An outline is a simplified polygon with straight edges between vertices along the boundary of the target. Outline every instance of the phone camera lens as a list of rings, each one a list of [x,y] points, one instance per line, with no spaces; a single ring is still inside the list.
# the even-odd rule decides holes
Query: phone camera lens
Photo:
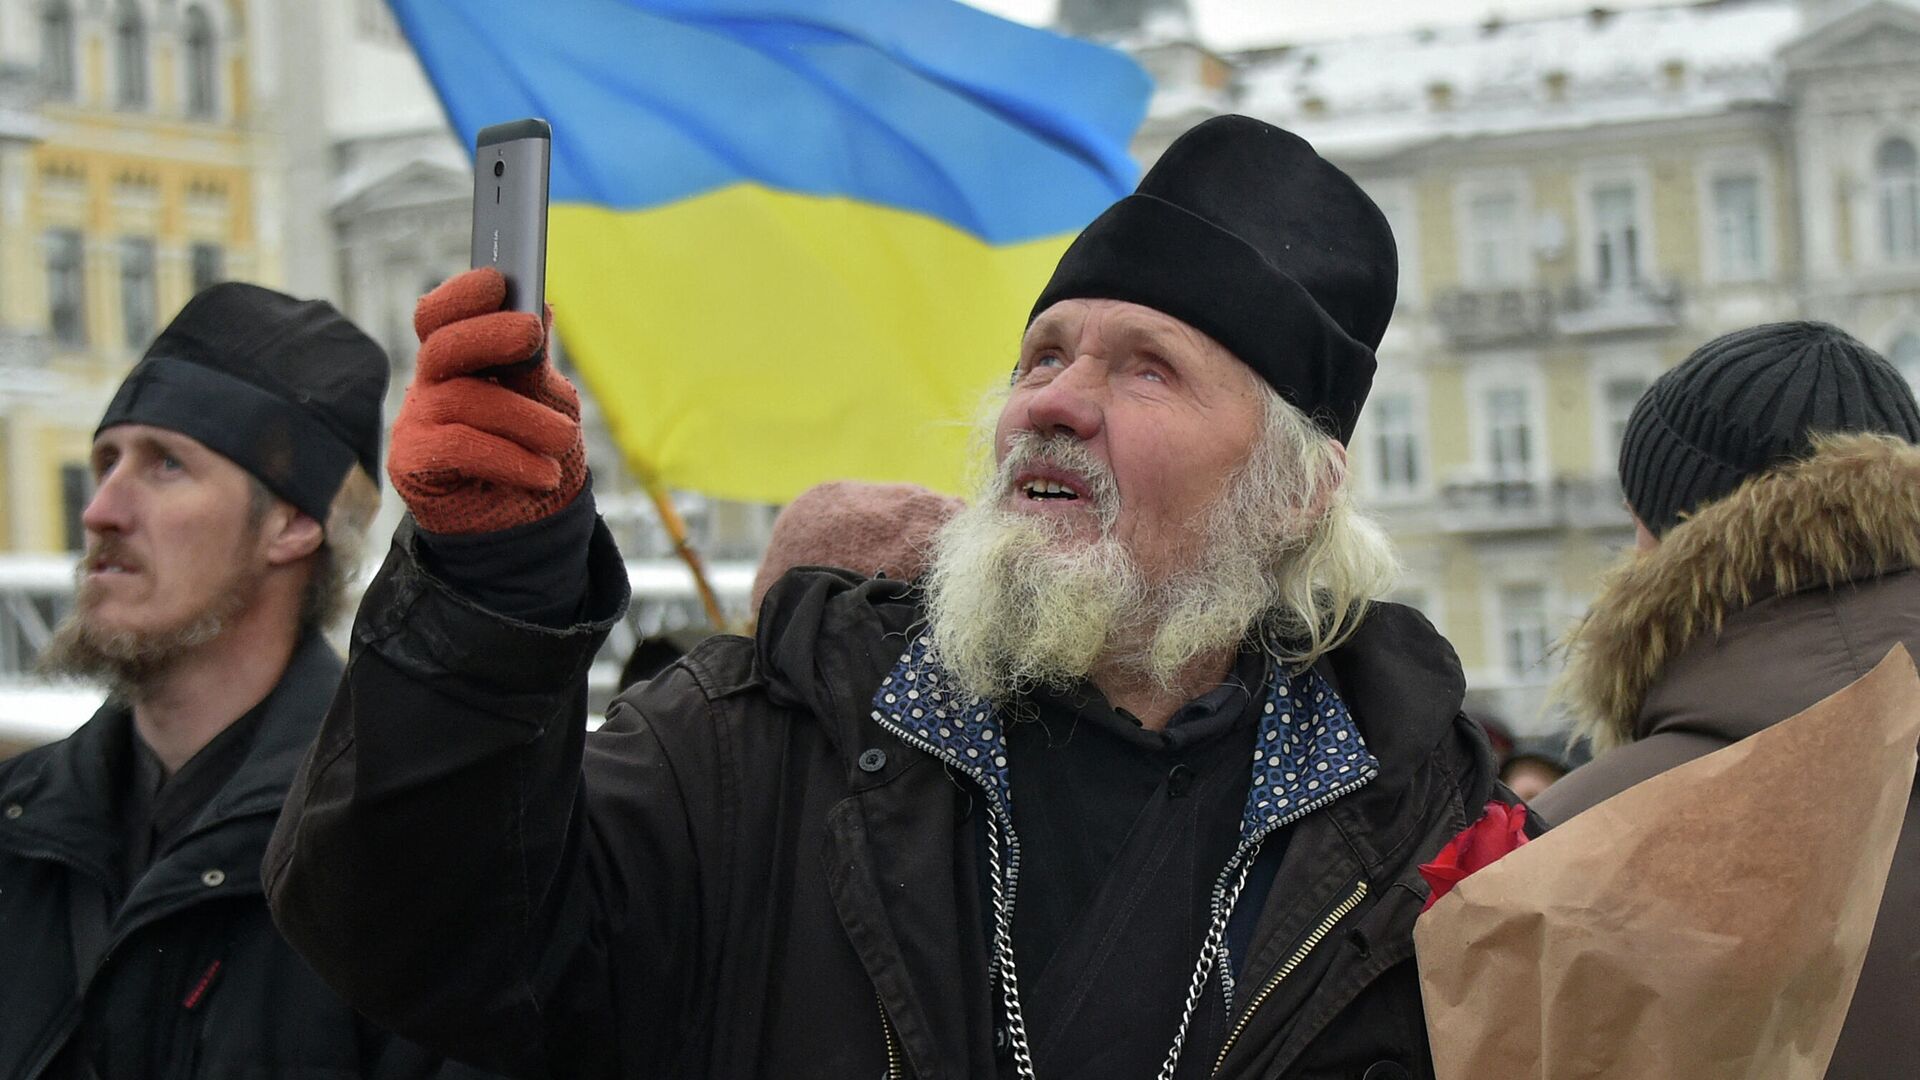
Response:
[[[493,175],[499,177],[503,175],[504,171],[504,162],[496,160],[493,165]]]

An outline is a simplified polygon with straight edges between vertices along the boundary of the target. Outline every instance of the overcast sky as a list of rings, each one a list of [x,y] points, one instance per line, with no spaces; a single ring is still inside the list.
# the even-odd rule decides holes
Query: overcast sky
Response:
[[[1658,6],[1675,0],[1188,0],[1200,39],[1213,48],[1228,49],[1312,40],[1385,30],[1479,22],[1495,12],[1508,19],[1583,12],[1597,5],[1619,9]],[[966,0],[976,6],[1024,22],[1041,25],[1051,22],[1058,0]]]

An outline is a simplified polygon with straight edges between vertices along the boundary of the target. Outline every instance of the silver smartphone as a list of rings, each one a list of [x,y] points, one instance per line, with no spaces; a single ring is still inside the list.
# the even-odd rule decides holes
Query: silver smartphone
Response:
[[[472,225],[472,267],[492,266],[502,272],[507,282],[506,310],[539,314],[543,311],[546,250],[551,132],[546,120],[530,118],[485,127],[477,134]]]

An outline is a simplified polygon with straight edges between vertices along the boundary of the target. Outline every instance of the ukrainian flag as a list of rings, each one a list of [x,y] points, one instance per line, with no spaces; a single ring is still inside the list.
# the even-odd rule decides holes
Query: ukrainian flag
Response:
[[[1072,235],[1133,185],[1137,169],[1125,152],[1151,89],[1143,70],[1120,53],[1006,21],[948,0],[391,0],[462,139],[497,121],[540,115],[554,128],[548,289],[568,352],[601,407],[629,463],[647,482],[734,498],[778,503],[827,478],[907,481],[958,491],[967,430],[982,393],[1011,369],[1028,309]]]

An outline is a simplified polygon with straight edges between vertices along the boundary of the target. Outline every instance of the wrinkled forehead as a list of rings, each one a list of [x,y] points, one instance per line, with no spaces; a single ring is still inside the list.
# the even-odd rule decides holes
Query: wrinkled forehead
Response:
[[[1051,305],[1031,321],[1023,338],[1023,351],[1043,346],[1074,349],[1098,345],[1110,349],[1145,349],[1176,358],[1211,362],[1235,377],[1257,378],[1254,373],[1220,342],[1189,323],[1157,309],[1128,301],[1104,299],[1066,299]]]

